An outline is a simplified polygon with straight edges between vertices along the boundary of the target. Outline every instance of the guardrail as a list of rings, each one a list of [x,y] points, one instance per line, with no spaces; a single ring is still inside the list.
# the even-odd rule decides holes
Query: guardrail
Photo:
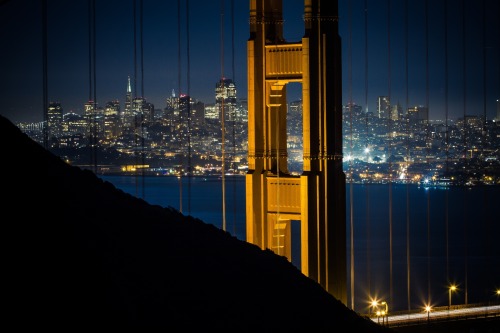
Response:
[[[487,311],[459,314],[454,313],[451,309],[449,314],[447,310],[445,311],[436,312],[431,316],[427,317],[427,313],[422,317],[414,317],[405,319],[395,320],[388,319],[385,323],[385,325],[391,327],[411,326],[418,325],[426,325],[430,323],[439,323],[455,321],[472,320],[500,317],[500,309],[494,311]]]
[[[472,304],[435,307],[429,313],[422,309],[417,309],[409,311],[400,311],[389,313],[388,316],[381,317],[374,314],[366,315],[365,316],[382,325],[392,327],[397,327],[415,325],[422,325],[430,323],[440,323],[450,321],[473,320],[500,317],[500,302],[495,302],[495,304],[489,303]]]

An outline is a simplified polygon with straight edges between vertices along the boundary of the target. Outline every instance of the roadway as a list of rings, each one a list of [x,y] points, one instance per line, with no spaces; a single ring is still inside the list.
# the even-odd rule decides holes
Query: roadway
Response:
[[[473,306],[455,306],[450,309],[447,307],[442,307],[434,309],[428,312],[424,311],[413,312],[409,313],[398,312],[384,317],[380,316],[369,316],[372,320],[382,325],[393,327],[412,325],[418,325],[435,322],[455,320],[462,320],[487,318],[500,317],[500,305],[480,306]]]

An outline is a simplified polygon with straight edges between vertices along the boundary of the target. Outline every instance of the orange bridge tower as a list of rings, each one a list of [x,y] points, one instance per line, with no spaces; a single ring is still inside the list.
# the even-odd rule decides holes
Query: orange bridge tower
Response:
[[[338,32],[338,0],[304,0],[304,18],[305,32],[301,42],[286,42],[283,35],[282,0],[250,0],[250,35],[247,45],[248,77],[248,172],[246,176],[246,229],[247,241],[286,257],[292,261],[292,220],[300,226],[300,268],[302,273],[316,281],[340,301],[347,303],[345,175],[342,164],[341,44]],[[290,175],[287,165],[287,104],[286,93],[287,83],[297,82],[302,83],[303,169],[300,175]]]

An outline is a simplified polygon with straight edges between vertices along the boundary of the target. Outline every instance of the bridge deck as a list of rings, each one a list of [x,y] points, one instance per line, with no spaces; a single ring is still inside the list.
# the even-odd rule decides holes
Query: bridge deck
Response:
[[[424,311],[414,312],[398,312],[384,317],[373,315],[369,316],[372,320],[382,325],[386,325],[392,327],[427,324],[431,322],[464,320],[468,320],[486,318],[500,317],[500,305],[478,306],[470,305],[472,306],[454,306],[450,309],[447,307],[436,308],[428,313]]]

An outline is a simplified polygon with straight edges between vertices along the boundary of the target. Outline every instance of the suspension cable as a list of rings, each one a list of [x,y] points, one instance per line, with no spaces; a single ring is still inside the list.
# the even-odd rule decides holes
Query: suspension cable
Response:
[[[428,19],[429,17],[428,0],[425,0],[425,59],[426,67],[425,71],[426,75],[426,105],[427,119],[428,121],[429,99],[429,39],[428,34],[429,28]],[[430,304],[431,292],[430,269],[430,213],[429,209],[430,201],[430,191],[427,191],[427,283],[428,281],[427,290],[427,304]],[[428,135],[429,129],[428,122],[425,123],[426,133],[426,145],[427,155],[429,155],[428,150]]]
[[[409,189],[410,185],[409,172],[410,161],[409,146],[409,119],[407,114],[406,117],[406,156],[406,245],[407,267],[407,307],[409,312],[411,309],[411,283],[410,260],[410,210]],[[409,92],[408,57],[409,53],[408,48],[408,42],[409,38],[408,31],[408,0],[406,0],[405,3],[405,83],[406,94],[405,97],[405,104],[406,114],[408,113],[409,101]]]
[[[236,86],[235,60],[234,23],[234,0],[231,0],[231,52],[232,74],[233,84]],[[236,119],[236,104],[232,103],[232,132],[232,145],[233,145],[232,163],[233,175],[236,175],[236,139],[235,137],[236,133],[235,129]],[[233,235],[236,235],[236,214],[237,210],[236,197],[236,180],[233,176]]]
[[[97,91],[96,68],[96,10],[95,0],[92,0],[92,22],[93,38],[92,43],[93,47],[92,54],[93,86],[93,98],[94,102],[93,107],[93,138],[94,136],[93,149],[94,173],[97,173],[97,125],[96,120],[97,114]]]
[[[89,46],[88,50],[89,64],[89,101],[92,114],[88,118],[89,135],[90,157],[90,164],[93,168],[93,172],[97,173],[96,143],[97,138],[96,109],[97,102],[96,97],[96,67],[95,63],[96,59],[96,38],[95,9],[95,0],[89,0],[88,5],[88,28]]]
[[[188,176],[188,191],[187,195],[188,199],[188,214],[191,215],[191,184],[192,180],[191,151],[191,104],[190,81],[190,33],[189,10],[189,0],[186,0],[186,44],[187,76],[186,80],[187,84],[187,94],[188,98],[187,103],[187,117],[188,127],[187,125],[188,152],[187,156],[188,160],[188,170],[187,168]]]
[[[485,125],[483,133],[487,133],[486,120],[486,107],[487,103],[486,94],[486,48],[488,47],[486,43],[486,27],[485,23],[486,19],[486,8],[485,1],[483,0],[483,27],[482,25],[483,40],[483,88],[485,91],[483,96],[484,114],[484,119]],[[486,220],[485,247],[485,253],[491,253],[490,232],[487,232],[490,230],[491,218],[487,218]],[[488,211],[490,206],[490,200],[485,188],[483,185],[483,211]],[[490,267],[494,266],[490,259],[489,262],[486,266],[488,269],[489,283],[491,284],[493,281]],[[486,162],[486,158],[484,155],[482,164]],[[485,142],[485,138],[483,136],[483,146]],[[483,174],[485,174],[485,170],[483,167]]]
[[[224,72],[224,0],[221,0],[220,28],[220,50],[221,72],[221,82],[220,82],[222,90],[221,107],[220,116],[221,114],[221,166],[222,188],[222,215],[223,219],[222,224],[222,229],[226,232],[226,219],[225,180],[225,111],[225,106],[224,89],[226,89],[225,85]]]
[[[467,58],[466,49],[467,51],[466,42],[466,19],[465,0],[463,0],[462,3],[463,10],[462,12],[463,18],[462,22],[463,26],[462,32],[463,44],[462,42],[463,50],[463,127],[464,149],[464,154],[465,164],[468,165],[467,158],[467,126],[466,128],[467,120],[466,114],[467,106],[467,91],[466,87],[467,77],[467,69],[466,62]],[[467,214],[466,206],[467,200],[467,193],[468,192],[464,191],[464,202],[463,207],[464,211],[463,215],[464,221],[464,260],[465,282],[465,304],[467,304]]]
[[[392,105],[389,111],[388,119],[389,129],[389,148],[388,152],[389,164],[389,226],[389,235],[390,257],[390,296],[389,296],[391,304],[395,304],[393,302],[393,240],[392,242],[393,234],[392,207],[392,163],[391,159],[392,145],[391,133],[392,111]],[[388,14],[387,22],[388,32],[388,99],[390,104],[391,98],[391,51],[390,16],[390,11],[391,7],[390,4],[391,0],[387,0],[388,6],[387,5]]]
[[[468,162],[467,161],[467,147],[466,114],[466,104],[467,100],[466,81],[467,77],[466,72],[466,62],[467,58],[466,53],[467,48],[466,45],[466,38],[465,34],[466,28],[466,23],[465,0],[462,0],[462,42],[463,64],[462,68],[463,80],[462,92],[463,100],[463,144],[464,148],[463,152],[464,162],[465,163],[464,167],[467,167]]]
[[[134,69],[133,86],[132,110],[134,118],[134,154],[135,170],[134,174],[135,184],[135,196],[138,197],[139,185],[138,173],[137,170],[139,162],[138,153],[137,151],[139,138],[138,131],[139,126],[138,122],[137,105],[138,101],[137,96],[138,96],[137,91],[137,7],[137,0],[133,0],[133,57]]]
[[[280,200],[280,161],[281,157],[280,146],[280,116],[281,110],[278,106],[275,113],[276,115],[276,165],[277,182],[276,189],[276,197],[277,207],[275,225],[275,229],[279,233],[276,235],[277,241],[277,255],[286,255],[286,253],[281,253],[281,248],[284,248],[284,244],[285,243],[281,244],[281,230],[285,230],[280,227],[280,215],[281,211]]]
[[[444,23],[445,21],[444,37],[445,35],[445,126],[446,166],[446,177],[449,177],[449,136],[448,117],[449,119],[448,98],[449,89],[448,82],[448,17],[447,13],[448,11],[447,0],[445,0]],[[446,254],[446,281],[449,282],[449,222],[448,199],[449,201],[448,190],[445,193],[445,232],[446,240],[445,238]]]
[[[369,66],[368,57],[368,9],[367,0],[364,0],[364,11],[365,45],[365,99],[365,120],[366,142],[366,148],[370,147],[369,146],[368,135],[369,129],[368,94],[368,64]],[[368,295],[371,295],[371,272],[370,263],[371,259],[370,252],[370,188],[367,183],[366,190],[366,207],[367,205],[366,214],[367,236],[367,285]]]
[[[354,262],[354,223],[353,184],[353,170],[352,165],[353,143],[353,129],[352,125],[353,121],[352,116],[352,10],[351,1],[349,1],[348,6],[349,25],[348,32],[349,30],[348,49],[348,63],[349,67],[348,72],[349,101],[348,107],[349,111],[350,139],[350,153],[351,157],[349,160],[349,167],[350,209],[350,241],[351,245],[350,262],[350,278],[351,300],[351,310],[355,309],[354,295],[355,287],[354,289],[355,282],[354,275],[355,271]]]
[[[42,50],[43,72],[43,145],[46,150],[49,146],[48,143],[48,56],[47,17],[47,0],[42,0]]]
[[[145,199],[145,128],[144,124],[145,122],[144,111],[145,101],[146,103],[144,88],[144,69],[143,34],[143,0],[140,0],[140,60],[141,68],[140,66],[141,78],[141,98],[142,96],[141,105],[141,119],[140,117],[141,125],[141,169],[142,191],[142,199]]]
[[[483,74],[482,72],[483,78],[483,126],[482,137],[481,154],[484,162],[485,155],[484,157],[484,149],[486,130],[487,130],[486,125],[486,118],[487,114],[486,109],[487,102],[486,97],[487,99],[486,88],[486,41],[485,43],[486,36],[486,32],[485,34],[486,29],[485,24],[486,19],[485,10],[485,0],[483,0],[482,3],[482,42],[482,46],[483,70]],[[484,163],[480,163],[483,165],[482,174],[484,174]]]
[[[140,64],[141,84],[141,97],[145,99],[144,84],[144,71],[143,40],[143,0],[139,0],[140,7],[139,14],[139,28],[140,36],[139,34],[140,54]]]
[[[178,89],[177,106],[176,106],[178,113],[178,119],[179,125],[182,131],[182,126],[180,110],[181,85],[181,64],[182,66],[181,59],[181,0],[177,0],[177,7],[178,11],[177,15],[178,21],[177,20],[178,54]],[[181,152],[180,156],[180,163],[178,175],[179,185],[179,210],[182,214],[183,210],[183,197],[182,186],[183,164],[183,157]]]

